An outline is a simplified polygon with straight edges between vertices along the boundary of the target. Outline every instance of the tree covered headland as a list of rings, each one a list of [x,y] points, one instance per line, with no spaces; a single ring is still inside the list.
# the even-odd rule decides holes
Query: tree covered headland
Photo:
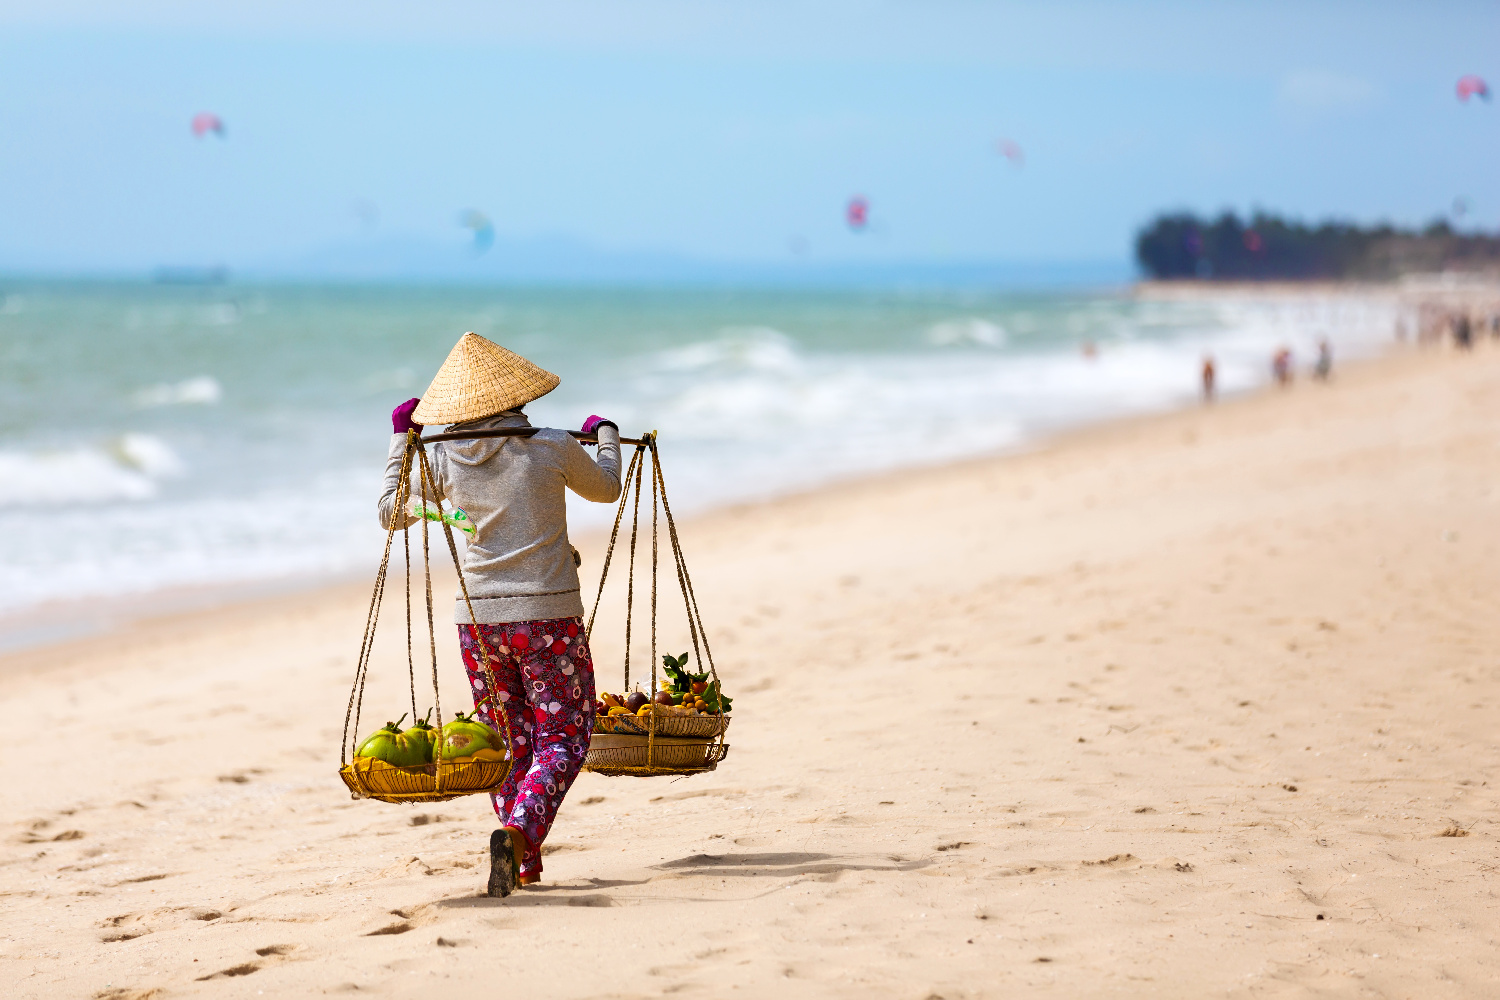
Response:
[[[1246,223],[1228,211],[1211,222],[1186,213],[1160,215],[1136,235],[1136,258],[1148,276],[1158,279],[1277,280],[1382,280],[1408,273],[1500,268],[1500,236],[1458,233],[1442,220],[1420,230],[1404,230],[1385,225],[1368,228],[1333,221],[1311,226],[1258,212]]]

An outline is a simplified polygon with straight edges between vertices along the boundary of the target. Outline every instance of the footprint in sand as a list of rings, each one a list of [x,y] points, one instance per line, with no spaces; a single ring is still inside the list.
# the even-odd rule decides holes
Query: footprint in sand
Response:
[[[1095,861],[1083,860],[1080,864],[1085,867],[1098,867],[1119,868],[1138,863],[1138,859],[1133,854],[1125,853],[1120,853]]]
[[[275,944],[256,949],[255,953],[263,961],[242,963],[203,976],[197,977],[196,981],[202,982],[225,978],[232,978],[250,975],[260,970],[275,961],[281,959],[295,951],[300,946],[292,944]]]
[[[433,904],[423,904],[414,907],[389,910],[391,915],[399,918],[397,921],[368,932],[363,936],[380,936],[404,934],[419,927],[434,923],[439,915]]]
[[[106,932],[100,939],[102,943],[116,943],[135,939],[155,932],[163,927],[176,925],[186,921],[199,921],[207,923],[220,919],[223,915],[221,911],[205,907],[168,907],[154,910],[147,913],[128,913],[106,918],[96,925]]]
[[[406,921],[400,921],[369,932],[363,936],[380,936],[404,934],[414,929],[413,925]]]
[[[54,834],[46,831],[53,825],[53,821],[45,818],[38,818],[25,824],[26,828],[16,839],[19,844],[31,844],[47,842],[63,842],[81,839],[87,835],[82,831],[75,829],[68,829]]]
[[[229,978],[243,976],[252,974],[260,969],[260,963],[249,962],[227,968],[201,977],[197,977],[196,981],[203,982],[223,978]]]

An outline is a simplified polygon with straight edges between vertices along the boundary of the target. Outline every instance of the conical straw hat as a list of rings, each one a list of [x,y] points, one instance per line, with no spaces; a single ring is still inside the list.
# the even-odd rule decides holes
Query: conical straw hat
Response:
[[[469,331],[461,337],[435,376],[412,415],[416,422],[427,425],[460,423],[482,418],[531,402],[556,388],[560,378],[510,351]]]

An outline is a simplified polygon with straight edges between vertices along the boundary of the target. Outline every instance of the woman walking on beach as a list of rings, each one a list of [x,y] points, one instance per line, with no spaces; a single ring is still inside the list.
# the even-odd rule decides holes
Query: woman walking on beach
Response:
[[[502,826],[491,835],[489,895],[500,896],[541,879],[541,847],[560,804],[584,762],[593,725],[595,694],[592,662],[583,627],[580,586],[566,524],[565,489],[595,502],[614,502],[621,492],[619,436],[615,423],[591,415],[582,430],[599,432],[597,461],[566,431],[540,427],[528,435],[441,442],[430,446],[433,502],[445,499],[465,513],[474,526],[463,565],[475,622],[460,591],[455,610],[462,654],[482,721],[503,732],[493,713],[498,703],[510,724],[513,765],[507,780],[491,798]],[[464,334],[424,394],[397,406],[392,414],[393,434],[379,511],[381,527],[403,527],[417,519],[410,511],[393,510],[408,431],[448,423],[450,432],[531,427],[522,407],[554,389],[561,379],[474,333]],[[487,691],[480,639],[490,658],[497,691]],[[413,468],[409,495],[422,497],[421,477]]]

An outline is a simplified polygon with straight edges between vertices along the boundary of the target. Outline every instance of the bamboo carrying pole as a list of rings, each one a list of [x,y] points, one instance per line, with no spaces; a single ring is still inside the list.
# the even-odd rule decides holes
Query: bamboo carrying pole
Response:
[[[418,438],[417,441],[421,444],[438,442],[500,437],[531,437],[542,428],[530,427],[514,427],[439,433]],[[577,431],[568,431],[569,434],[581,443],[594,444],[598,442],[597,432],[587,434]],[[619,443],[640,446],[648,444],[647,439],[621,437]]]

